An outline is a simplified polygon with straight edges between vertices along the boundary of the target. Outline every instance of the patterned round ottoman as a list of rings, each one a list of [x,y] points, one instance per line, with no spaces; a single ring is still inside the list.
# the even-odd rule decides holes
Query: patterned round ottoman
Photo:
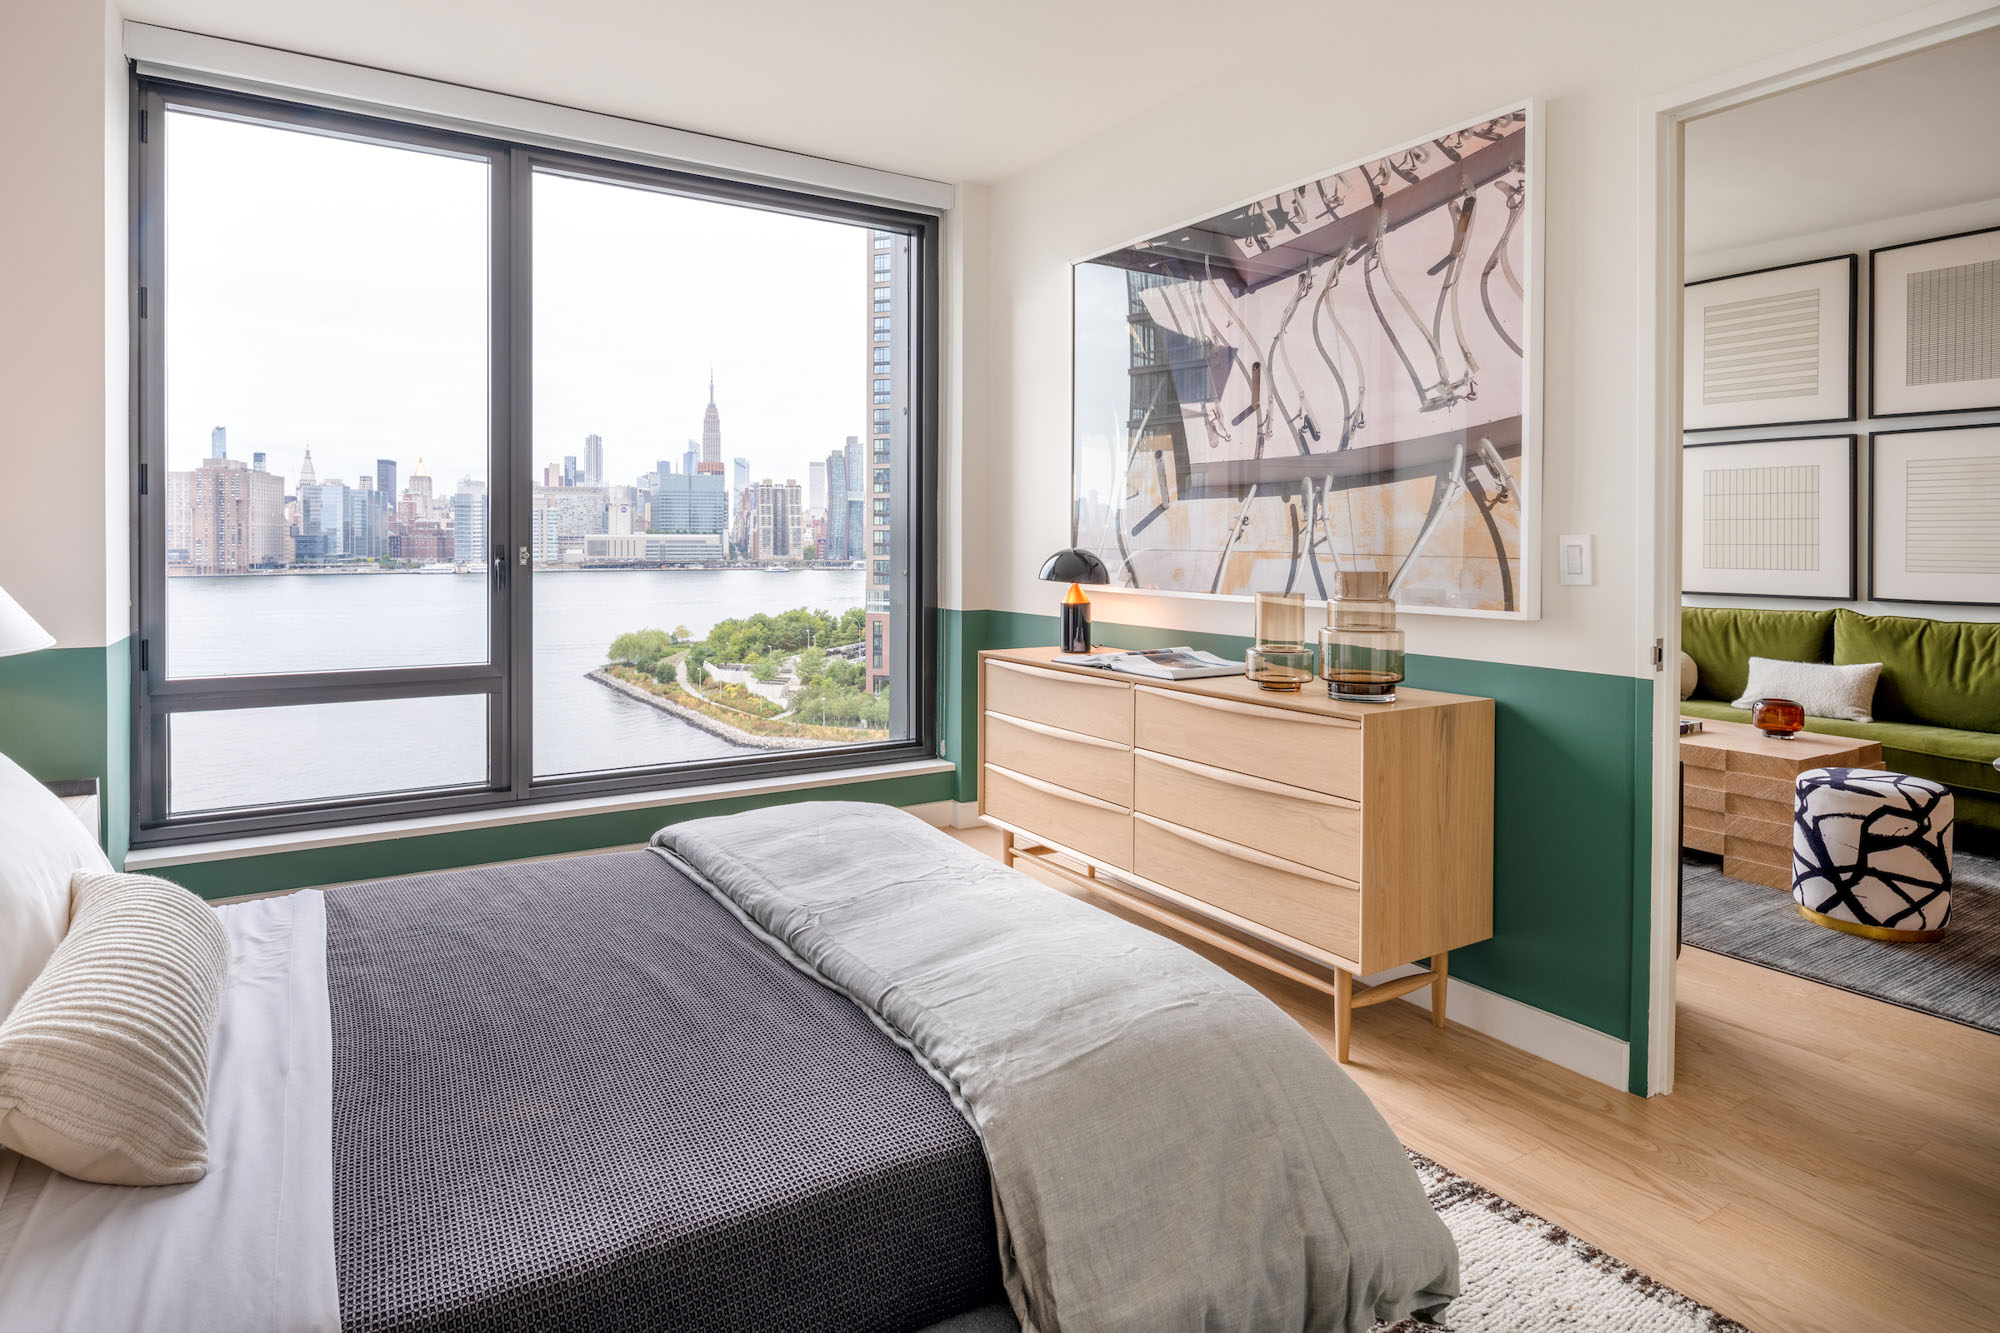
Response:
[[[1802,915],[1822,926],[1870,938],[1900,941],[1926,941],[1941,938],[1949,918],[1954,801],[1949,790],[1936,782],[1897,773],[1845,768],[1808,769],[1797,778],[1794,820],[1794,898]]]

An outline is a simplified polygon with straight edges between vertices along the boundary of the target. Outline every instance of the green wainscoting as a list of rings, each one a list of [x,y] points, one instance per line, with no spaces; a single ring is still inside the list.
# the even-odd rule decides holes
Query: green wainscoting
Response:
[[[1493,697],[1496,712],[1496,937],[1453,955],[1454,976],[1629,1042],[1633,1091],[1645,1089],[1648,984],[1649,680],[1420,655],[1409,662],[1412,685]],[[939,612],[939,747],[955,772],[654,809],[581,816],[171,867],[163,873],[208,897],[223,897],[637,843],[663,823],[787,801],[842,797],[905,805],[977,796],[977,654],[983,650],[1054,642],[1056,617],[1005,611]],[[103,785],[108,841],[115,861],[125,852],[130,804],[130,689],[128,648],[124,643],[101,649],[61,649],[0,660],[0,748],[42,779],[97,776]],[[1130,648],[1180,642],[1240,657],[1245,638],[1100,623],[1099,642]]]
[[[1650,681],[1640,678],[1412,655],[1408,665],[1410,685],[1496,699],[1495,937],[1451,956],[1453,976],[1624,1040],[1630,1049],[1629,1087],[1645,1091],[1649,981],[1650,817]],[[976,747],[976,660],[978,651],[1054,643],[1058,630],[1055,616],[986,611],[962,613],[961,660],[955,663],[963,708],[950,716],[958,746],[960,800],[973,800],[976,777],[962,758]],[[1094,639],[1102,645],[1134,648],[1184,644],[1240,659],[1248,638],[1098,622]]]
[[[131,730],[130,657],[129,640],[102,648],[60,648],[0,658],[0,750],[43,782],[94,777],[99,781],[106,847],[114,863],[122,861],[129,836]]]
[[[290,852],[162,867],[157,873],[207,898],[219,898],[638,844],[669,823],[795,801],[837,799],[909,805],[952,799],[953,773],[938,773],[695,803],[505,824],[485,828],[411,836]]]

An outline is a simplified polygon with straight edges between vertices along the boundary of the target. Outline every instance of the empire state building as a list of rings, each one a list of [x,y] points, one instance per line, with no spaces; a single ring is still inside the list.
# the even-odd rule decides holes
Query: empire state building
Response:
[[[718,411],[714,397],[714,379],[711,371],[710,397],[704,416],[701,443],[701,453],[698,469],[700,473],[720,475],[724,472],[721,450],[721,434]]]

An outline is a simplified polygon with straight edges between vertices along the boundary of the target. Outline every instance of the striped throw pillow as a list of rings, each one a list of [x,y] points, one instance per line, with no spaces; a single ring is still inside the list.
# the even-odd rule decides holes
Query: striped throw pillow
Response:
[[[210,1039],[229,957],[226,935],[213,909],[192,894],[163,880],[138,875],[80,872],[73,879],[71,926],[45,967],[0,1026],[0,1143],[77,1179],[109,1184],[160,1185],[198,1181],[207,1171],[206,1101]]]

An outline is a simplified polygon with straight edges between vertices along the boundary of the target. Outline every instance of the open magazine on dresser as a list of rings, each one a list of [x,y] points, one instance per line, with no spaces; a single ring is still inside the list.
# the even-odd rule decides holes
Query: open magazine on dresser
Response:
[[[1245,664],[1185,646],[1160,649],[1054,655],[1050,660],[1054,664],[1095,669],[1157,679],[1180,680],[1245,674]]]

